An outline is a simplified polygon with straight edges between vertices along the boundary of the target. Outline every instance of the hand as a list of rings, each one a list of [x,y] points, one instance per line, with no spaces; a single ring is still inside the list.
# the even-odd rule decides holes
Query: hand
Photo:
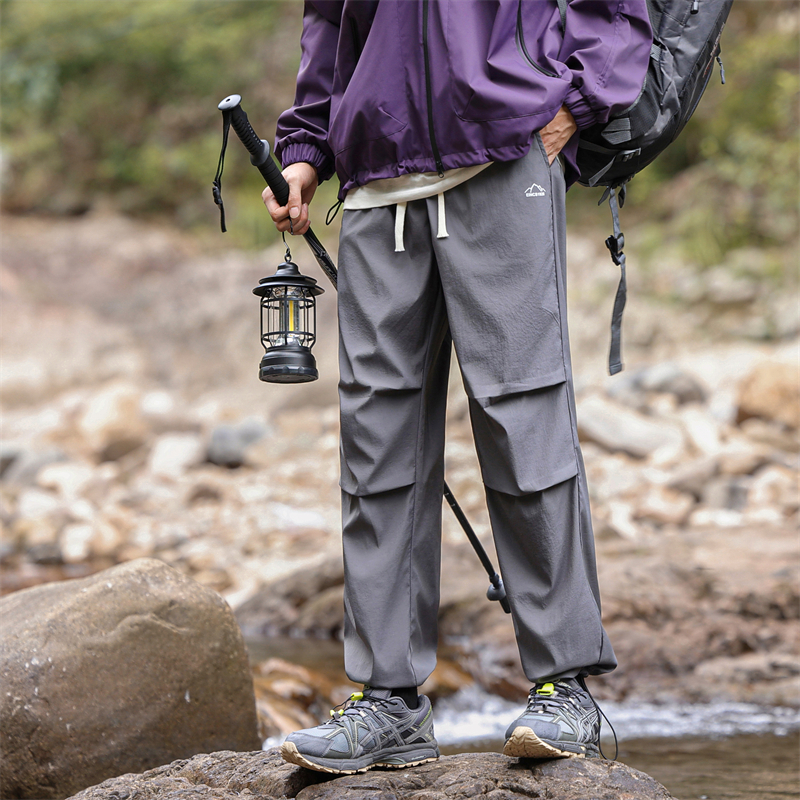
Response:
[[[550,164],[552,164],[568,141],[577,130],[577,126],[571,113],[566,106],[562,106],[551,121],[539,131]]]
[[[281,172],[289,185],[289,198],[286,206],[280,206],[271,189],[267,186],[262,193],[262,199],[278,231],[282,232],[289,231],[291,218],[291,232],[295,235],[305,234],[309,227],[308,208],[318,185],[318,179],[317,172],[314,166],[305,162],[295,162]]]

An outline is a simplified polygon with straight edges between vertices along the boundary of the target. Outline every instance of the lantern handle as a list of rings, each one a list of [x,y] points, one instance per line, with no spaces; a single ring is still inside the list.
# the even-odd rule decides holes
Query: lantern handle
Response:
[[[241,104],[241,95],[232,94],[219,103],[218,108],[222,111],[223,115],[227,115],[231,125],[238,137],[250,154],[252,164],[258,168],[280,205],[286,205],[289,197],[289,186],[271,155],[269,143],[257,136]],[[329,254],[310,228],[303,235],[320,267],[336,288],[338,279],[337,270]]]

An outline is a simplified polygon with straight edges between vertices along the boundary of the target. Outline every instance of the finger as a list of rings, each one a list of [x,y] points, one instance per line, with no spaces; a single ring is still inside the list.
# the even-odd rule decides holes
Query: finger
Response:
[[[296,232],[301,232],[301,229],[307,228],[309,223],[309,207],[308,203],[302,203],[299,217],[294,222],[294,227]]]
[[[548,136],[542,138],[543,145],[550,165],[552,165],[563,148],[566,141],[563,137],[555,136]]]
[[[308,217],[308,204],[304,204],[301,208],[301,217],[296,220],[290,220],[289,216],[284,219],[282,224],[289,233],[296,236],[305,234],[310,229],[310,221]]]
[[[287,217],[279,222],[275,223],[277,231],[284,233],[289,233],[296,236],[305,234],[308,230],[310,226],[310,222],[306,222],[303,226],[299,226],[292,221],[290,225],[290,219]]]
[[[280,206],[270,188],[266,188],[262,193],[262,198],[267,209],[271,217],[276,224],[280,219],[284,219],[289,215],[285,206]]]
[[[310,222],[308,212],[309,207],[307,203],[303,203],[300,208],[300,216],[295,219],[285,218],[285,230],[287,230],[293,235],[301,235],[307,232],[310,226]]]
[[[310,226],[310,221],[306,220],[306,222],[301,225],[293,224],[293,231],[294,235],[303,235],[309,230]]]

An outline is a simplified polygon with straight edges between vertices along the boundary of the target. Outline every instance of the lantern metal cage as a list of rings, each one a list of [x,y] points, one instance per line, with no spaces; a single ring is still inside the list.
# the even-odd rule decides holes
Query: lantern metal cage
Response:
[[[265,352],[260,364],[259,376],[262,381],[277,383],[299,383],[312,381],[318,378],[316,363],[311,350],[316,340],[316,296],[324,292],[314,279],[301,274],[296,264],[288,260],[279,266],[275,275],[261,279],[253,293],[261,297],[261,342]]]

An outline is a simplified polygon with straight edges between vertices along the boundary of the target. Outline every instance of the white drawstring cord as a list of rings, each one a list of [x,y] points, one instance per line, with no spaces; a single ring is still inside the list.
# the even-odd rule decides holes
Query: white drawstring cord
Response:
[[[403,252],[405,249],[403,239],[405,214],[406,210],[406,202],[396,203],[395,228],[395,252]]]
[[[400,202],[396,204],[395,221],[395,252],[404,252],[404,227],[407,202]],[[437,205],[438,223],[437,238],[448,238],[449,236],[446,227],[446,218],[444,192],[437,194]]]
[[[449,235],[446,229],[445,206],[444,192],[437,194],[438,204],[438,225],[437,238],[447,238]]]

